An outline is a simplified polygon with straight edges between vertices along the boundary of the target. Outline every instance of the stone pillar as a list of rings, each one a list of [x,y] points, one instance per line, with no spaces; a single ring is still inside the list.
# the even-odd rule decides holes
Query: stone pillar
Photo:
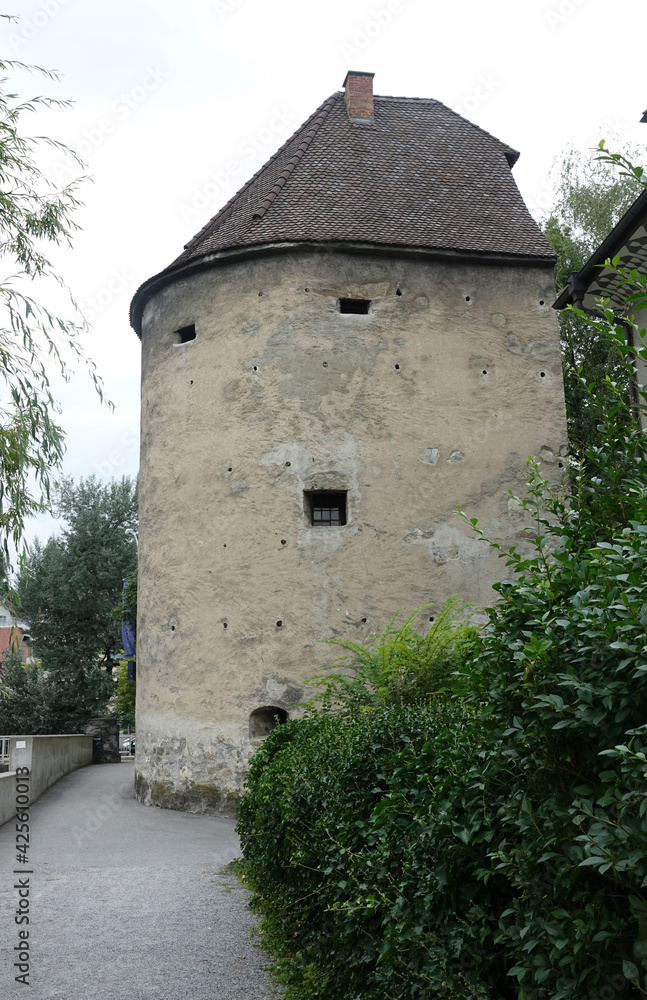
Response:
[[[121,759],[119,747],[119,725],[117,719],[103,719],[99,718],[89,720],[85,728],[85,735],[93,737],[93,763],[97,764],[110,763],[120,763]]]

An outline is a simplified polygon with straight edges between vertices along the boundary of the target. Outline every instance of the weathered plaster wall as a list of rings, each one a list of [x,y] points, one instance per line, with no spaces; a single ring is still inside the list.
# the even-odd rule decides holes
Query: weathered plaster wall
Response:
[[[136,768],[139,796],[145,801],[197,810],[223,808],[238,794],[252,746],[248,735],[249,713],[264,705],[287,707],[302,696],[306,679],[335,657],[335,649],[319,642],[334,635],[363,641],[399,608],[441,603],[454,592],[484,607],[491,601],[491,582],[504,574],[504,566],[454,511],[459,506],[478,519],[490,538],[516,543],[524,524],[506,490],[523,488],[520,472],[531,453],[558,475],[567,442],[552,268],[403,260],[327,253],[287,254],[215,267],[172,284],[151,299],[144,313]],[[304,489],[348,489],[348,525],[311,528],[304,510]],[[370,298],[369,315],[339,314],[339,297]],[[180,345],[174,332],[195,322],[197,339]]]

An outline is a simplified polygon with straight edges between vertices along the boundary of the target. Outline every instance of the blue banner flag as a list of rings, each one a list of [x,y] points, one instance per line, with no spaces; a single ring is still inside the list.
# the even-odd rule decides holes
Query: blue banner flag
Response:
[[[122,609],[122,640],[124,652],[126,658],[134,658],[136,655],[136,627],[130,623],[126,616],[129,614],[128,609]],[[125,590],[128,584],[128,579],[123,579],[123,589]]]

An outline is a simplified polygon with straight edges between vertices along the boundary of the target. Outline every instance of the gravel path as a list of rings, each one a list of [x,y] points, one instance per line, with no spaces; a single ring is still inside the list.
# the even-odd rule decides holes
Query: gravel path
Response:
[[[226,866],[240,853],[233,821],[145,807],[135,801],[132,789],[134,766],[130,763],[86,767],[61,779],[31,808],[29,865],[21,866],[16,861],[14,822],[0,826],[0,998],[28,997],[38,1000],[277,1000],[264,967],[264,957],[249,938],[254,919],[246,907],[247,894]],[[13,968],[19,928],[14,921],[21,879],[30,878],[29,988],[13,979],[20,971]]]

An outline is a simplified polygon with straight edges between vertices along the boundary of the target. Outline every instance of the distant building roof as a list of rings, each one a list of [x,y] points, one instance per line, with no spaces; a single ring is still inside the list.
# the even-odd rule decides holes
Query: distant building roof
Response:
[[[620,277],[611,269],[604,267],[605,261],[619,257],[619,267],[637,270],[641,273],[647,273],[647,191],[643,191],[580,270],[570,274],[567,284],[559,293],[553,307],[558,310],[572,304],[589,312],[597,312],[597,299],[608,298],[611,308],[621,308],[625,302],[628,292]]]
[[[339,92],[330,96],[298,130],[185,247],[183,252],[167,269],[145,282],[134,296],[130,319],[138,332],[146,298],[176,274],[238,252],[257,252],[285,244],[334,244],[340,247],[467,256],[553,263],[556,255],[526,208],[510,170],[519,153],[434,99],[369,96],[375,111],[369,118],[353,118],[346,94]],[[349,74],[351,80],[373,74]]]
[[[24,636],[23,630],[19,626],[8,627],[0,626],[0,661],[4,654],[10,650],[17,651],[23,642]],[[31,655],[31,647],[29,641],[24,644],[27,649],[27,655]],[[28,641],[31,637],[27,636]]]

